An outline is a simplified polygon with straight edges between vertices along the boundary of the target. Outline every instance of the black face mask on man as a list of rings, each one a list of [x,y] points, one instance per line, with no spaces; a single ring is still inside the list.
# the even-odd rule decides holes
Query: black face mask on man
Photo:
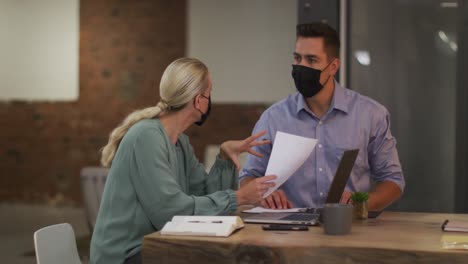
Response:
[[[202,95],[201,96],[208,99],[209,101],[208,105],[208,109],[207,109],[206,113],[204,113],[198,109],[197,109],[202,115],[200,120],[194,123],[199,126],[200,126],[205,122],[208,117],[210,113],[211,107],[211,97],[207,97]]]
[[[322,70],[315,69],[300,65],[292,65],[293,69],[292,70],[292,76],[294,80],[297,89],[305,98],[309,98],[314,96],[322,90],[324,86],[320,82],[320,76],[323,71],[333,62],[333,60]],[[330,76],[329,77],[324,84],[327,82]]]

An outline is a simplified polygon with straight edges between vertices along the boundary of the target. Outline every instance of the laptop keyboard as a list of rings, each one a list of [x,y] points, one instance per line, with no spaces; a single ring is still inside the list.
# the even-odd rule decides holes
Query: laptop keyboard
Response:
[[[318,215],[317,214],[303,213],[293,213],[289,215],[282,218],[281,219],[281,220],[296,221],[310,221],[316,218],[317,218]]]

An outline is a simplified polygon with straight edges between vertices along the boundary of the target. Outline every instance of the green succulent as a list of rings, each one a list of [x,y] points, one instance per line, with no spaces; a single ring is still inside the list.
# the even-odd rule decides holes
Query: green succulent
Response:
[[[366,192],[354,192],[351,197],[352,201],[355,202],[364,202],[368,200],[369,196],[370,195]]]

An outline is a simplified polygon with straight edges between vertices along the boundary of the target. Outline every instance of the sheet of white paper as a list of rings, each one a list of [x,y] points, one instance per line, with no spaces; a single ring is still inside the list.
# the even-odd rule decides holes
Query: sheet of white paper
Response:
[[[300,208],[282,209],[269,209],[262,207],[256,207],[251,209],[242,211],[242,212],[247,213],[263,213],[265,212],[274,213],[297,212],[303,212],[307,209],[305,208]]]
[[[274,143],[265,175],[275,175],[278,177],[274,180],[275,184],[275,187],[269,188],[263,196],[264,198],[268,196],[290,178],[290,177],[298,168],[302,166],[305,161],[313,150],[318,140],[315,139],[303,137],[278,131],[276,134]]]

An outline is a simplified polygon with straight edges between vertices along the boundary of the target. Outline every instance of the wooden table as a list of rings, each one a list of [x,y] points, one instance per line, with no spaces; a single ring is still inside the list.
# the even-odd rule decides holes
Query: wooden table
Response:
[[[322,227],[311,227],[309,231],[263,231],[259,224],[248,224],[242,229],[227,238],[183,236],[162,236],[158,232],[145,236],[143,246],[143,263],[276,263],[438,263],[468,263],[468,250],[454,250],[442,249],[440,241],[443,233],[440,227],[445,219],[468,221],[468,215],[388,212],[384,212],[379,218],[353,222],[351,234],[343,236],[333,236],[325,235]]]

